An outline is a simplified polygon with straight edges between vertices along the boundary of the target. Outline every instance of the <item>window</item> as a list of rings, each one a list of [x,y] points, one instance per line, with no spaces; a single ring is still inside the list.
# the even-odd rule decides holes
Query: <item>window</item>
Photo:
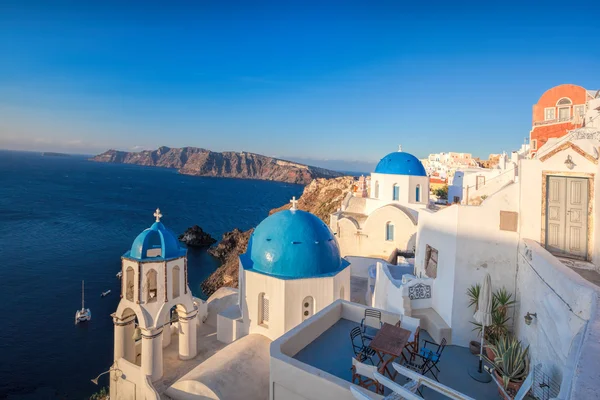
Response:
[[[585,113],[585,105],[577,105],[573,107],[573,116],[578,115],[581,117],[583,117]]]
[[[303,321],[311,317],[314,313],[314,299],[312,296],[308,296],[303,300],[302,307],[302,319]]]
[[[374,192],[374,196],[375,198],[379,198],[379,185],[378,181],[375,181]]]
[[[387,222],[386,225],[386,241],[393,241],[394,239],[394,226],[391,222]]]
[[[393,199],[394,201],[398,201],[399,199],[399,192],[400,188],[398,184],[394,184],[393,189]]]
[[[126,300],[133,301],[134,301],[134,279],[135,273],[134,275],[134,270],[132,267],[128,267],[125,274],[125,292],[126,292],[125,296]]]
[[[344,288],[343,285],[340,289],[340,294],[339,298],[342,299],[344,299]]]
[[[157,273],[155,269],[150,269],[146,275],[146,279],[147,293],[146,302],[150,303],[157,301]]]
[[[180,293],[180,270],[179,266],[175,266],[172,271],[172,294],[173,298],[175,298],[179,297]]]
[[[417,185],[415,191],[415,200],[416,202],[420,202],[420,185]]]
[[[555,107],[551,107],[549,108],[545,108],[545,118],[543,118],[547,121],[549,120],[553,120],[556,118],[555,115]]]
[[[570,117],[570,107],[560,107],[559,110],[559,114],[558,116],[559,120],[568,120]]]
[[[531,141],[531,150],[537,150],[537,139],[535,139]]]
[[[427,277],[436,279],[437,275],[438,253],[437,250],[426,244],[425,267],[425,272]]]
[[[572,103],[572,101],[568,98],[564,97],[566,98],[562,98],[557,102],[557,106],[564,105],[571,105]]]
[[[259,325],[268,326],[269,318],[269,300],[265,293],[260,293],[259,296],[259,304],[258,315]]]

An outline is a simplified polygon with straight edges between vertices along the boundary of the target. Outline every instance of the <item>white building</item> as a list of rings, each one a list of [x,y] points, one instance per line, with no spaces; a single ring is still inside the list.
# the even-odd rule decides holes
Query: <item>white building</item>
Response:
[[[429,179],[421,162],[414,156],[406,152],[398,151],[387,155],[381,159],[370,177],[370,192],[367,198],[350,193],[342,203],[341,210],[330,215],[330,228],[336,233],[342,256],[350,255],[388,258],[398,251],[410,251],[414,250],[416,229],[419,211],[426,208],[429,202]]]

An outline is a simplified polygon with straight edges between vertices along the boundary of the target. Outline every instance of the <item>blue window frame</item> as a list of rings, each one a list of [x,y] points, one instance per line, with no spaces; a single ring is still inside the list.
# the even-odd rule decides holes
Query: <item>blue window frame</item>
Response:
[[[394,184],[393,189],[393,200],[395,201],[399,201],[399,192],[400,188],[398,184]]]
[[[415,196],[416,202],[420,202],[420,185],[417,185],[416,188]]]
[[[391,222],[387,222],[389,223],[386,223],[386,240],[389,241],[393,241],[394,239],[394,226]]]

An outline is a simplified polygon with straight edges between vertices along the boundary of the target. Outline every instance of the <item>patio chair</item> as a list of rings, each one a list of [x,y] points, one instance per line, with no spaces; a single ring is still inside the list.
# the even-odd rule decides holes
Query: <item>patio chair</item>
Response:
[[[365,342],[361,328],[357,326],[351,330],[350,335],[354,353],[357,359],[362,362],[368,360],[370,361],[372,365],[376,365],[371,358],[376,354],[375,350],[365,344]]]
[[[420,331],[420,327],[417,327],[415,332],[411,333],[411,338],[410,336],[409,341],[405,347],[411,354],[415,354],[419,353]]]
[[[424,376],[430,372],[434,379],[439,382],[436,372],[441,372],[437,366],[441,358],[441,356],[446,346],[446,341],[445,337],[439,345],[435,343],[425,340],[423,346],[418,353],[411,353],[411,357],[410,361],[404,363],[405,367],[419,373]],[[437,347],[434,349],[430,347]]]
[[[374,336],[376,330],[380,329],[383,324],[381,320],[381,311],[372,309],[365,309],[363,318],[360,325],[362,333],[367,339],[372,340]]]
[[[383,386],[375,379],[374,374],[377,370],[377,367],[373,365],[368,365],[361,362],[355,358],[352,358],[352,382],[366,389],[370,389],[373,385],[374,389],[374,392],[378,394],[383,394]]]

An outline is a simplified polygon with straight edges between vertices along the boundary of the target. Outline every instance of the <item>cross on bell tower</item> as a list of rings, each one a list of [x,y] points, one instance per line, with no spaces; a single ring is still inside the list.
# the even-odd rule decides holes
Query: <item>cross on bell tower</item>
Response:
[[[164,217],[163,216],[161,213],[159,208],[157,208],[154,214],[152,215],[156,217],[156,222],[160,222],[160,218]]]
[[[292,205],[293,206],[289,209],[291,210],[295,210],[299,209],[297,207],[298,199],[297,201],[294,195],[292,199],[290,202]]]

